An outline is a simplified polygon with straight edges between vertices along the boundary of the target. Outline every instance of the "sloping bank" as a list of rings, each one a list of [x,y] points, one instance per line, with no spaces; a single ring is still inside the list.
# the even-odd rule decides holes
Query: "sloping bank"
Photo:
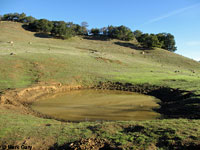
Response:
[[[30,105],[35,101],[48,94],[54,94],[59,92],[63,92],[73,90],[77,90],[83,88],[81,85],[63,85],[59,83],[54,83],[48,84],[40,83],[40,84],[30,87],[22,89],[17,89],[4,91],[1,95],[0,100],[0,105],[5,108],[10,109],[16,110],[20,110],[21,113],[26,114],[32,114],[32,115],[44,118],[52,118],[52,117],[42,114],[31,109]]]
[[[3,93],[0,98],[0,104],[4,107],[10,109],[20,109],[21,112],[25,114],[32,114],[39,117],[48,118],[52,118],[52,117],[42,114],[31,109],[30,106],[33,102],[46,95],[51,94],[73,90],[78,90],[86,88],[106,89],[111,90],[117,90],[135,92],[139,93],[153,96],[161,100],[159,104],[161,107],[154,110],[161,114],[162,114],[163,118],[177,118],[200,119],[200,111],[199,113],[200,106],[195,104],[198,104],[200,99],[198,95],[191,91],[187,91],[178,89],[174,89],[169,87],[159,86],[146,84],[142,84],[134,85],[130,83],[111,82],[100,82],[96,85],[89,87],[85,87],[81,85],[63,85],[59,83],[44,84],[42,83],[28,88],[22,89],[8,90]]]

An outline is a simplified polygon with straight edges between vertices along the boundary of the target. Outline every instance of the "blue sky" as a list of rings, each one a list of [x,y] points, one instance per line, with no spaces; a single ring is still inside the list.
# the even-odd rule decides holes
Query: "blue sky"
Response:
[[[177,53],[187,57],[192,58],[196,60],[200,60],[200,0],[132,0],[0,0],[0,14],[11,13],[17,12],[22,13],[23,12],[39,19],[44,18],[51,20],[58,20],[71,21],[75,23],[79,24],[83,21],[88,22],[89,28],[98,27],[98,28],[110,25],[124,25],[134,30],[138,29],[144,32],[151,33],[169,32],[175,36],[176,44],[178,48]]]

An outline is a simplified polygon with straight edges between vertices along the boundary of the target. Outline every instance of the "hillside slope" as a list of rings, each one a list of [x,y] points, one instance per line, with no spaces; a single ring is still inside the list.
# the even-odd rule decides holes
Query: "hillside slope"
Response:
[[[198,62],[168,51],[160,49],[152,50],[144,50],[144,55],[137,47],[135,42],[125,42],[117,40],[111,40],[105,41],[100,39],[98,40],[89,39],[78,37],[68,40],[63,40],[44,37],[37,37],[34,32],[28,31],[22,28],[22,24],[14,22],[0,22],[0,29],[0,89],[25,87],[38,82],[60,82],[64,84],[73,84],[80,83],[88,85],[107,80],[134,83],[147,83],[159,85],[168,85],[176,87],[188,86],[187,89],[192,89],[191,84],[196,83],[200,81],[200,63]],[[200,86],[195,84],[195,89]]]
[[[144,50],[137,46],[135,41],[126,42],[117,40],[104,40],[99,38],[83,37],[77,37],[67,40],[54,39],[43,35],[28,31],[23,28],[21,23],[9,22],[0,22],[0,123],[0,147],[7,148],[8,145],[24,146],[33,146],[33,149],[111,149],[150,149],[154,150],[159,149],[187,149],[195,150],[200,149],[200,102],[200,63],[190,59],[168,51],[160,49],[152,50]],[[55,86],[43,86],[43,82],[46,85],[56,85],[64,89],[58,82],[70,87],[71,85],[92,86],[100,82],[109,81],[117,85],[123,85],[127,88],[133,88],[141,85],[145,83],[150,87],[158,87],[158,89],[154,89],[147,94],[154,96],[160,99],[160,108],[155,110],[168,119],[160,119],[147,121],[143,121],[83,122],[76,123],[68,122],[63,122],[52,119],[46,119],[32,115],[23,108],[30,109],[28,106],[29,98],[36,97],[40,94],[44,94],[45,88],[47,93],[53,89],[55,90]],[[39,86],[33,87],[25,88],[35,84]],[[30,89],[36,89],[35,93]],[[22,102],[20,104],[20,94]]]

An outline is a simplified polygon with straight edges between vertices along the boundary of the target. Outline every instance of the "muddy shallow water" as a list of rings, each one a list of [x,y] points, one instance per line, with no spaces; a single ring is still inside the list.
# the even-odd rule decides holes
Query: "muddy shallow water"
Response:
[[[160,106],[157,103],[159,100],[153,97],[131,92],[118,91],[104,90],[95,90],[92,89],[88,90],[78,90],[46,96],[32,104],[32,108],[37,111],[54,117],[60,119],[68,120],[73,121],[89,121],[110,120],[146,120],[158,118],[161,115],[151,110]]]

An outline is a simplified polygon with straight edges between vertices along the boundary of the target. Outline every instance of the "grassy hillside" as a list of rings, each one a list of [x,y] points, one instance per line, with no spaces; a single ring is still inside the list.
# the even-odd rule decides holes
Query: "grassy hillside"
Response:
[[[142,50],[136,50],[138,49],[135,42],[125,42],[116,40],[104,41],[100,39],[98,40],[86,39],[78,37],[68,40],[59,40],[59,39],[35,37],[34,32],[30,32],[23,29],[20,23],[10,22],[1,22],[0,25],[0,70],[0,89],[25,87],[37,82],[60,82],[66,84],[75,84],[79,82],[86,84],[91,84],[103,80],[117,81],[135,83],[144,83],[168,85],[176,87],[181,87],[184,85],[189,89],[200,87],[200,85],[195,84],[200,80],[200,63],[173,53],[161,49],[151,50],[145,50],[145,54],[141,54]],[[13,40],[13,44],[7,43]],[[16,55],[10,55],[10,53],[14,53]]]
[[[190,59],[162,49],[148,50],[142,50],[136,41],[131,41],[127,42],[116,40],[105,40],[100,38],[82,37],[77,37],[67,40],[54,39],[46,36],[42,36],[24,29],[21,23],[11,22],[0,22],[0,90],[3,91],[9,88],[24,88],[39,83],[52,83],[59,82],[65,85],[76,85],[91,86],[97,84],[101,81],[108,81],[124,83],[139,84],[147,83],[150,85],[162,86],[184,90],[193,91],[195,95],[186,99],[165,105],[166,108],[172,108],[171,112],[188,112],[193,111],[198,117],[199,113],[200,75],[200,63]],[[90,149],[94,145],[88,144],[88,139],[100,147],[117,149],[199,149],[200,143],[200,120],[176,119],[172,119],[136,122],[97,122],[65,123],[51,119],[45,119],[23,114],[14,110],[9,110],[0,106],[0,145],[11,144],[16,144],[20,145],[24,143],[28,145],[33,145],[35,149],[47,149],[51,147],[52,149],[73,148],[73,145],[86,147],[86,149]],[[169,99],[176,95],[171,94],[168,98]]]

